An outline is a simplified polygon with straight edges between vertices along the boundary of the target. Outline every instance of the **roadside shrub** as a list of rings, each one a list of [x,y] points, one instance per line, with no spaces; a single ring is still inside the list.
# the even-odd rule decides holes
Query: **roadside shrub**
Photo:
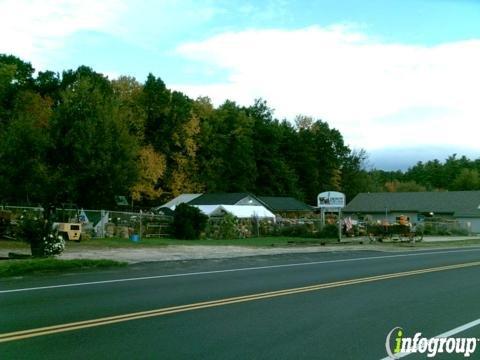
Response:
[[[426,235],[433,235],[435,231],[434,230],[433,226],[432,225],[427,223],[423,227],[423,234]]]
[[[172,223],[174,237],[178,239],[185,239],[192,240],[199,239],[202,232],[205,230],[208,218],[206,215],[201,212],[198,208],[191,206],[187,204],[181,204],[176,207],[174,214],[173,225]]]
[[[448,226],[447,224],[437,223],[425,223],[421,229],[423,229],[423,235],[427,235],[448,236],[454,235],[461,236],[465,236],[469,235],[468,230],[460,227]],[[417,228],[418,231],[418,225]]]
[[[218,234],[219,238],[224,239],[231,239],[238,238],[237,223],[235,217],[232,215],[227,213],[220,221],[219,224],[219,232]]]
[[[326,224],[323,228],[318,234],[318,237],[321,238],[338,238],[338,228],[336,225],[332,224]]]
[[[240,226],[236,218],[232,214],[227,213],[220,219],[210,220],[207,226],[206,235],[208,238],[217,239],[235,239],[240,238]]]
[[[310,228],[306,225],[304,224],[300,224],[302,225],[292,225],[284,226],[277,228],[276,235],[282,236],[293,237],[314,237],[314,235]]]
[[[30,244],[32,256],[37,257],[57,255],[61,254],[65,248],[65,241],[59,236],[57,231],[52,228],[52,224],[49,220],[41,218],[37,218],[36,215],[25,213],[19,218],[18,236],[20,239]]]
[[[258,226],[258,234],[261,236],[266,236],[275,235],[275,225],[271,220],[267,220],[263,219],[264,220],[260,220],[257,222]]]
[[[468,236],[469,234],[468,230],[463,228],[453,228],[450,230],[451,234],[451,235],[462,236]]]

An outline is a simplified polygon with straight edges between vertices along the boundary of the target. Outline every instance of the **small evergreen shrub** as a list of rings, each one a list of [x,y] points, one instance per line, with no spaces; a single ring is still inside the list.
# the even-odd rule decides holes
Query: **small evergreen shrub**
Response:
[[[205,230],[208,218],[205,214],[204,214],[197,208],[184,203],[177,206],[174,213],[173,225],[172,223],[174,237],[178,239],[185,239],[192,240],[199,239],[202,232]]]

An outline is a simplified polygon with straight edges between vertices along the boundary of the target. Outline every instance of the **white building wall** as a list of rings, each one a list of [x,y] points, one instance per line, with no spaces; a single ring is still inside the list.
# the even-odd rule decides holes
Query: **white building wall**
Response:
[[[459,218],[455,219],[458,220],[460,224],[463,224],[466,228],[470,230],[470,233],[475,234],[480,234],[480,218]]]

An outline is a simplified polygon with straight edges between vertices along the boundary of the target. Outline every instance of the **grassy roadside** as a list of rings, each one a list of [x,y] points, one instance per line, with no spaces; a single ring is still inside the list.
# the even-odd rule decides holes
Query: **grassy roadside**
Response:
[[[335,239],[302,238],[298,237],[259,237],[257,238],[217,240],[208,239],[192,240],[180,240],[168,238],[147,238],[143,239],[139,242],[133,242],[128,239],[120,238],[90,239],[79,243],[73,242],[68,242],[66,251],[72,250],[93,249],[126,248],[139,248],[158,247],[174,245],[209,246],[230,246],[264,247],[316,246],[317,245],[344,246],[359,245],[361,241],[364,244],[369,244],[368,239],[356,238],[346,238],[340,243]],[[406,247],[425,248],[446,247],[469,246],[480,245],[480,238],[467,239],[464,240],[429,242],[422,241],[415,244],[403,242],[386,242],[380,243],[376,242],[371,244],[387,248],[401,248]],[[5,249],[30,253],[28,244],[16,241],[10,241],[0,240],[0,250]]]
[[[210,239],[188,240],[180,240],[169,238],[146,238],[137,243],[131,241],[127,239],[116,238],[100,239],[94,239],[79,243],[75,243],[67,244],[72,248],[79,248],[83,247],[94,248],[100,247],[105,248],[116,248],[157,247],[175,245],[210,246],[236,246],[259,247],[285,246],[302,245],[321,245],[321,243],[337,243],[336,239],[299,238],[299,237],[260,237],[256,238],[234,239],[222,239],[216,240]]]
[[[11,260],[4,260],[0,261],[0,278],[3,277],[20,276],[34,273],[57,272],[72,270],[97,269],[101,268],[122,267],[127,265],[127,263],[110,260],[90,260],[86,259],[64,260],[49,258],[44,259],[33,259]]]
[[[234,239],[223,239],[215,240],[211,239],[189,240],[180,240],[168,238],[146,238],[137,243],[131,241],[127,239],[118,238],[98,239],[94,239],[78,243],[68,243],[67,246],[73,249],[90,248],[127,248],[150,247],[158,247],[174,245],[213,246],[235,246],[258,247],[278,247],[327,245],[330,246],[347,246],[363,244],[369,244],[369,240],[365,238],[344,238],[341,243],[334,239],[305,238],[297,237],[260,237],[256,238]],[[391,247],[442,247],[459,246],[480,245],[480,238],[467,239],[464,240],[429,242],[422,241],[414,244],[403,242],[386,242],[382,243],[376,242],[371,244],[380,246]]]
[[[137,243],[123,238],[88,239],[79,243],[73,242],[67,242],[67,247],[66,252],[70,249],[78,249],[87,248],[91,249],[100,248],[128,248],[151,247],[159,247],[173,245],[189,245],[226,246],[230,245],[235,246],[262,247],[302,245],[319,245],[322,243],[332,244],[330,243],[337,243],[337,239],[298,238],[300,237],[260,237],[258,238],[235,239],[219,240],[206,239],[194,240],[180,240],[169,238],[146,238]],[[8,241],[0,240],[0,250],[4,249],[21,250],[24,252],[30,252],[28,244],[16,241]]]

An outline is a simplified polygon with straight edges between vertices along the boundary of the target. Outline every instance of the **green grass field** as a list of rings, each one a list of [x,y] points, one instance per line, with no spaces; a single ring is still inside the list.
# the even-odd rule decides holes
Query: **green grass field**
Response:
[[[336,239],[297,238],[294,237],[261,237],[257,238],[236,239],[226,240],[214,240],[210,239],[190,240],[180,240],[168,238],[146,238],[137,243],[127,239],[116,238],[98,239],[94,239],[78,243],[68,243],[67,246],[73,248],[79,248],[83,247],[94,248],[115,248],[124,247],[128,248],[143,247],[157,247],[175,245],[211,246],[237,246],[260,247],[284,246],[305,245],[319,245],[322,243],[337,243]]]
[[[79,243],[73,242],[67,242],[67,250],[72,249],[116,248],[160,247],[174,245],[213,246],[230,246],[265,247],[313,246],[318,245],[341,246],[359,245],[363,239],[363,244],[369,244],[368,239],[354,238],[344,238],[340,244],[336,239],[301,238],[299,237],[259,237],[254,238],[223,240],[202,239],[198,240],[180,240],[168,238],[147,238],[143,239],[139,242],[134,242],[128,239],[118,238],[92,239],[86,240]],[[373,243],[373,244],[387,248],[398,247],[423,247],[427,248],[436,247],[466,246],[475,245],[480,245],[480,238],[469,239],[464,240],[433,242],[417,242],[416,244],[395,242]],[[28,244],[17,241],[0,240],[0,249],[7,249],[24,253],[29,252],[29,248]]]

